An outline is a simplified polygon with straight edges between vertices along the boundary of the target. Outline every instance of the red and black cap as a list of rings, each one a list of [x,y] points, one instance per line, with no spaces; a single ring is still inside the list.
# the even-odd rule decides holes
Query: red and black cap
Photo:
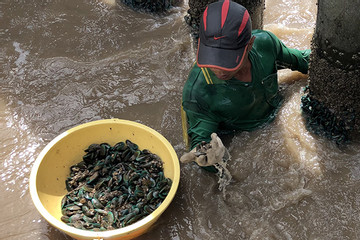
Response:
[[[222,0],[208,5],[204,12],[200,22],[199,37],[197,56],[197,63],[199,67],[213,67],[222,69],[228,71],[232,71],[238,68],[241,64],[243,60],[251,34],[252,29],[251,24],[251,19],[247,10],[241,5],[230,0]]]

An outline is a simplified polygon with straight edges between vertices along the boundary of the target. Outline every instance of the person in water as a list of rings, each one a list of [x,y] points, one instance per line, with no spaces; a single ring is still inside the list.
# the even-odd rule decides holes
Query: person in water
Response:
[[[215,169],[212,165],[221,161],[224,156],[225,148],[218,134],[224,131],[250,131],[258,128],[272,121],[282,101],[278,86],[277,70],[287,68],[307,74],[310,52],[309,48],[303,51],[286,47],[273,33],[263,30],[252,30],[250,17],[246,8],[241,5],[230,0],[222,0],[208,5],[203,14],[200,23],[197,55],[197,59],[192,68],[183,89],[182,100],[182,107],[183,125],[185,141],[189,138],[191,151],[184,154],[179,160],[184,163],[195,161],[199,165],[210,171]],[[211,143],[206,151],[199,152],[200,147],[206,143]]]

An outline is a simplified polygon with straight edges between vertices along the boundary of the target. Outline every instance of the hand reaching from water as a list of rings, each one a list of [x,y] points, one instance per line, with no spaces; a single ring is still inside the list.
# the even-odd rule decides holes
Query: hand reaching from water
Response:
[[[225,148],[221,140],[217,135],[216,133],[212,133],[211,135],[211,139],[210,143],[203,142],[197,145],[193,150],[188,153],[184,154],[180,159],[181,163],[186,163],[194,161],[200,166],[209,166],[213,165],[222,161],[225,153]]]

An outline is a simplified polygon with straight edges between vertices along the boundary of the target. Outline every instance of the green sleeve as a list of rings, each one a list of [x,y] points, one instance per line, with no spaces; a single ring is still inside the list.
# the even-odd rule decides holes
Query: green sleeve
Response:
[[[268,32],[275,45],[275,52],[278,69],[286,68],[290,68],[292,70],[296,70],[302,73],[307,74],[308,70],[309,57],[312,50],[308,49],[304,50],[303,51],[291,48],[289,48],[279,39],[272,33]]]
[[[199,143],[203,141],[210,142],[211,140],[211,135],[213,132],[217,132],[218,128],[218,122],[214,121],[202,114],[191,111],[187,111],[187,117],[189,125],[188,133],[190,140],[190,149],[192,149]]]
[[[209,101],[206,88],[207,84],[204,76],[200,68],[195,64],[194,64],[190,72],[187,80],[184,86],[183,91],[182,105],[185,112],[188,125],[187,133],[189,140],[190,150],[194,148],[197,144],[203,141],[210,142],[212,133],[217,132],[218,128],[219,118],[210,110]]]

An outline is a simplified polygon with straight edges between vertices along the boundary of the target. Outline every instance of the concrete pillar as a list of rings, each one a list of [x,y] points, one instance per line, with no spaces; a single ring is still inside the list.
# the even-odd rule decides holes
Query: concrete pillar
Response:
[[[185,17],[186,22],[191,28],[191,32],[195,40],[198,38],[198,34],[200,21],[202,14],[208,4],[218,1],[216,0],[189,0],[189,8],[188,13]],[[263,29],[263,17],[265,6],[264,0],[233,0],[236,2],[244,6],[249,12],[250,16],[252,20],[252,25],[253,29]]]
[[[315,33],[312,42],[312,52],[310,61],[309,80],[307,95],[302,98],[302,107],[305,113],[308,125],[311,129],[319,133],[322,133],[338,142],[356,137],[358,135],[360,127],[360,30],[359,26],[360,22],[360,16],[358,12],[360,5],[360,0],[346,0],[342,1],[334,0],[318,0],[318,12]]]

